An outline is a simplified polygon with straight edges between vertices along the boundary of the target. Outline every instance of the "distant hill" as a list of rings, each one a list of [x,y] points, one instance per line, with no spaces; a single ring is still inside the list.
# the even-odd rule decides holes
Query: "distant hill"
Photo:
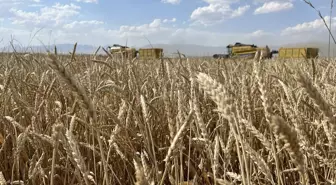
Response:
[[[27,47],[25,46],[15,45],[14,47],[16,52],[45,52],[48,50],[54,51],[54,45],[46,46],[41,45],[35,46],[31,46]],[[98,46],[86,45],[77,44],[76,51],[76,53],[92,54],[93,53],[97,50]],[[74,48],[74,44],[57,44],[56,46],[58,54],[59,53],[67,53],[72,52]],[[13,47],[11,46],[7,46],[7,47],[0,49],[0,51],[13,51]]]
[[[164,50],[165,56],[171,56],[179,50],[179,52],[184,54],[187,56],[211,56],[216,53],[222,53],[226,52],[226,50],[225,46],[221,47],[203,46],[199,45],[185,44],[154,44],[151,46],[152,45],[147,45],[139,47],[135,47],[136,49],[143,48],[149,48],[154,47],[163,48]],[[22,47],[16,44],[15,49],[18,52],[46,52],[47,50],[48,49],[53,51],[54,50],[54,46],[38,46]],[[78,44],[76,49],[76,53],[80,53],[91,54],[95,52],[99,46],[85,45]],[[74,47],[74,44],[58,44],[56,45],[58,53],[68,53],[72,51]],[[13,51],[12,47],[10,46],[9,46],[2,50],[9,51]],[[104,52],[101,48],[98,53],[104,53]],[[107,46],[107,45],[103,46],[106,50]]]
[[[151,45],[146,45],[139,47],[135,47],[136,49],[143,48],[149,48],[154,47],[163,48],[165,56],[177,56],[177,50],[182,53],[189,57],[212,56],[213,54],[220,53],[224,54],[227,53],[226,46],[208,46],[188,44],[155,44]],[[320,48],[320,56],[328,56],[328,43],[316,42],[307,42],[305,43],[301,43],[281,45],[282,46],[276,45],[269,45],[271,50],[277,50],[281,47],[316,47]],[[76,53],[92,54],[96,51],[99,46],[85,45],[78,44],[76,49]],[[45,46],[32,46],[28,48],[27,47],[15,46],[16,51],[21,52],[29,52],[33,50],[33,52],[45,52],[46,50]],[[59,44],[56,45],[58,53],[68,53],[73,50],[74,44]],[[336,45],[331,42],[331,56],[336,56]],[[0,49],[0,51],[13,51],[11,45],[3,49]],[[46,45],[47,49],[54,50],[54,46],[47,46]],[[98,53],[103,54],[104,52],[101,48]],[[101,47],[107,48],[107,44]]]
[[[178,49],[181,53],[187,54],[185,55],[189,56],[211,56],[216,53],[227,53],[227,51],[226,46],[219,47],[205,46],[198,45],[184,44],[154,44],[153,47],[157,47],[162,48],[164,49],[165,53],[176,53]],[[320,52],[320,56],[328,56],[328,43],[320,42],[304,42],[300,43],[293,43],[282,45],[268,45],[271,50],[277,50],[281,47],[315,47],[319,48]],[[332,41],[331,46],[331,50],[330,52],[331,56],[335,56],[336,58],[336,45]],[[150,48],[152,46],[148,45],[143,46],[146,48]],[[263,47],[265,46],[260,46]]]

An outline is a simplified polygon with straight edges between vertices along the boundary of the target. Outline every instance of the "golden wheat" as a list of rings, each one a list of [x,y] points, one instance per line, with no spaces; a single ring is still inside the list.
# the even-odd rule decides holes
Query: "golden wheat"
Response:
[[[156,60],[120,59],[110,56],[76,55],[73,51],[72,55],[46,54],[32,54],[26,57],[16,53],[2,53],[1,59],[8,63],[0,68],[0,92],[2,125],[0,123],[0,183],[49,184],[53,185],[64,184],[141,184],[145,185],[164,184],[233,184],[251,185],[256,184],[283,185],[299,183],[308,184],[321,184],[336,182],[335,162],[335,130],[334,105],[336,101],[335,84],[333,80],[336,76],[332,71],[336,66],[321,59],[315,60],[314,65],[304,60],[265,60],[261,52],[251,60],[235,60],[191,59],[185,58]]]

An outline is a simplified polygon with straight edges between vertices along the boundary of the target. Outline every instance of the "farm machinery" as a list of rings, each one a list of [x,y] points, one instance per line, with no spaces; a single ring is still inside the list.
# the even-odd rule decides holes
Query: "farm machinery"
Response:
[[[257,51],[263,51],[263,58],[273,58],[273,54],[278,54],[278,58],[313,58],[318,57],[319,53],[319,48],[303,47],[302,48],[298,47],[290,48],[286,47],[282,47],[278,50],[271,50],[267,45],[264,47],[259,47],[253,44],[244,44],[237,42],[233,45],[231,44],[227,46],[227,54],[214,54],[212,58],[219,59],[242,58],[253,59]],[[123,56],[123,58],[139,58],[140,60],[157,59],[162,58],[164,53],[162,48],[140,48],[139,50],[125,46],[119,45],[120,44],[116,44],[107,47],[110,53],[115,56]]]
[[[120,54],[124,57],[129,58],[127,57],[135,58],[137,56],[138,52],[135,48],[131,48],[127,46],[123,46],[118,44],[113,44],[112,46],[108,46],[108,48],[109,52],[113,55],[117,55]]]
[[[213,58],[217,59],[220,58],[253,58],[255,55],[257,51],[264,51],[264,58],[272,58],[274,53],[275,54],[279,52],[275,50],[271,51],[270,50],[268,46],[264,47],[259,47],[253,44],[243,44],[238,42],[233,45],[231,44],[226,47],[227,49],[227,54],[215,54],[214,53]]]
[[[108,49],[111,54],[117,56],[121,54],[124,58],[128,58],[151,59],[158,59],[162,57],[163,57],[163,49],[161,48],[141,48],[138,50],[134,49],[136,48],[131,48],[127,46],[123,46],[118,44],[115,44],[111,46],[108,46]]]

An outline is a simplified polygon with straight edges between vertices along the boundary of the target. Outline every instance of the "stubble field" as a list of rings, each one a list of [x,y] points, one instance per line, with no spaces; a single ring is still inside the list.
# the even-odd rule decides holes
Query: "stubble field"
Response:
[[[126,184],[148,185],[167,184],[199,184],[241,184],[245,185],[260,184],[334,184],[336,180],[335,143],[335,127],[334,106],[336,99],[335,62],[322,59],[310,60],[250,60],[222,61],[199,59],[180,59],[148,61],[115,59],[104,56],[57,55],[36,54],[26,57],[21,54],[0,54],[0,121],[0,182],[13,182],[27,184],[95,184],[99,185]]]

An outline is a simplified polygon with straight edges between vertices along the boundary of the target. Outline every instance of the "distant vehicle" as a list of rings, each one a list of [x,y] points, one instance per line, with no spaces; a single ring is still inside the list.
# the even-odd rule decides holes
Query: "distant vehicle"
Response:
[[[214,54],[213,57],[214,58],[253,58],[255,55],[257,51],[263,50],[265,55],[264,54],[264,58],[272,58],[274,53],[275,54],[279,52],[275,50],[271,51],[270,50],[268,46],[264,47],[259,47],[253,44],[243,44],[239,42],[237,42],[233,45],[231,44],[226,47],[227,49],[227,54]]]
[[[311,47],[301,48],[298,47],[288,48],[283,47],[279,49],[279,53],[278,58],[315,58],[319,56],[319,48],[309,48]]]
[[[108,50],[109,50],[111,54],[115,55],[116,54],[122,54],[122,56],[128,58],[128,57],[135,58],[137,55],[138,51],[134,48],[130,48],[126,46],[124,46],[117,44],[113,44],[112,46],[108,46]]]
[[[138,50],[134,49],[136,48],[132,48],[125,46],[124,46],[117,44],[113,44],[112,46],[108,46],[108,49],[112,55],[117,54],[115,55],[121,54],[124,56],[122,57],[131,58],[136,58],[136,57],[140,59],[159,59],[163,57],[163,49],[161,48],[141,48]]]

